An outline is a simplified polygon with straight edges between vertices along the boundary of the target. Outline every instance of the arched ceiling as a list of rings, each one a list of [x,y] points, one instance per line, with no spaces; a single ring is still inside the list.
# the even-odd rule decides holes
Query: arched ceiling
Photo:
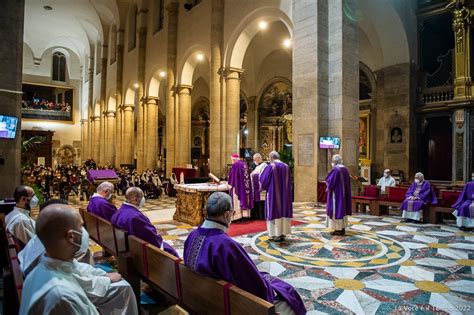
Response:
[[[100,41],[104,42],[104,31],[110,24],[119,24],[120,20],[119,15],[119,11],[115,0],[76,0],[72,1],[56,0],[41,1],[37,0],[26,0],[25,8],[24,41],[30,48],[35,58],[40,58],[45,50],[52,47],[64,47],[69,49],[78,55],[81,61],[84,62],[86,56],[90,55],[90,47]],[[51,6],[52,10],[46,10],[44,6]]]

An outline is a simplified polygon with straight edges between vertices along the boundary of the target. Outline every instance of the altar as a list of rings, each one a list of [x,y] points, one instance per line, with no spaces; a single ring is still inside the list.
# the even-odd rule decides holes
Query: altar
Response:
[[[204,220],[206,214],[204,209],[208,198],[211,193],[219,191],[222,192],[227,192],[230,188],[226,182],[219,184],[206,183],[192,184],[176,184],[174,187],[177,192],[176,207],[176,211],[172,219],[179,221],[195,226],[200,225]]]

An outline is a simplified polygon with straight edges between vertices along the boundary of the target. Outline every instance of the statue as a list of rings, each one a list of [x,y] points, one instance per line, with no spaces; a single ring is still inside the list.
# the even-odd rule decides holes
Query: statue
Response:
[[[292,114],[290,113],[286,113],[288,114],[283,115],[282,119],[285,124],[286,130],[286,134],[289,142],[292,143]]]
[[[470,26],[471,22],[470,12],[464,5],[464,1],[458,0],[452,0],[446,7],[446,9],[453,11],[453,28],[455,35],[456,42],[459,46],[463,40],[464,33],[466,24]]]

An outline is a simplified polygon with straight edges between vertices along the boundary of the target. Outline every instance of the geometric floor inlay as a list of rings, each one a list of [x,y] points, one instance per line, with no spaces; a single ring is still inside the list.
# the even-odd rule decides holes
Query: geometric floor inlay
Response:
[[[313,228],[297,227],[293,227],[292,234],[287,237],[286,243],[280,245],[269,241],[269,238],[266,232],[259,233],[252,238],[251,243],[252,248],[261,254],[279,261],[295,265],[301,266],[321,268],[330,267],[336,267],[364,269],[370,269],[386,267],[397,265],[407,260],[410,256],[410,249],[401,243],[388,237],[371,232],[357,231],[348,231],[345,236],[332,236],[326,229],[322,230],[317,230]]]

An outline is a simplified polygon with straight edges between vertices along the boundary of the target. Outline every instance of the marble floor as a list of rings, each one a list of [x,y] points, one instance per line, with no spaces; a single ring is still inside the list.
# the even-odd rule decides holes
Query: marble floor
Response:
[[[269,242],[265,232],[235,237],[244,247],[259,269],[279,277],[292,284],[300,293],[310,314],[474,314],[474,233],[461,231],[452,224],[439,225],[402,223],[399,211],[391,211],[390,216],[378,217],[357,213],[349,219],[350,224],[345,236],[331,236],[325,225],[325,208],[309,204],[295,204],[294,217],[305,224],[293,228],[293,233],[285,244],[280,246]],[[174,198],[164,197],[158,200],[148,200],[143,211],[150,219],[167,242],[176,248],[181,256],[184,241],[193,227],[173,220]],[[75,207],[84,206],[84,202],[71,201]],[[124,199],[118,197],[117,203]]]

